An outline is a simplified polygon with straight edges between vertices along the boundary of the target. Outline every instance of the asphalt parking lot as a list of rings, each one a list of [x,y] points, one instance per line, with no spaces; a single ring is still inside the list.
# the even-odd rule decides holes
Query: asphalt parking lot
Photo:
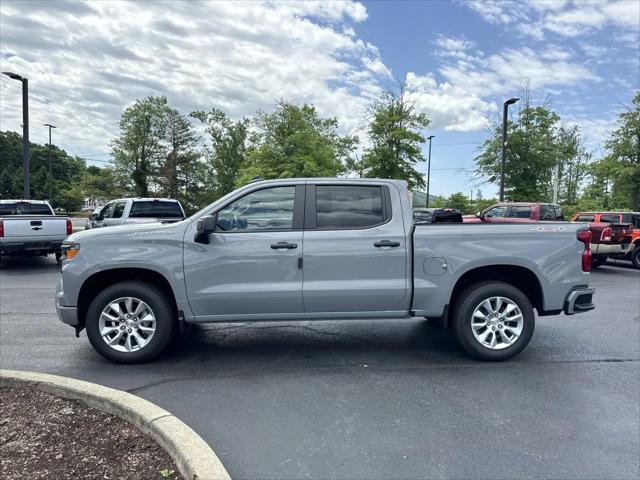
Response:
[[[108,363],[92,351],[84,333],[76,340],[72,329],[58,322],[52,301],[60,267],[50,258],[0,262],[0,364],[2,368],[39,371],[83,379],[132,392],[170,410],[209,442],[234,478],[640,478],[640,272],[629,265],[605,266],[593,273],[597,310],[582,315],[539,318],[531,345],[517,358],[500,364],[480,363],[467,358],[448,335],[422,319],[403,321],[385,320],[213,325],[197,328],[164,358],[148,365],[120,366]]]

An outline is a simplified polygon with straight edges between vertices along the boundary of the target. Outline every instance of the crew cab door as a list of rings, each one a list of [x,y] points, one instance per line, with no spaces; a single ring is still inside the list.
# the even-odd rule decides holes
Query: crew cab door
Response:
[[[305,312],[309,313],[320,312],[324,314],[364,312],[408,312],[409,306],[407,260],[408,245],[400,203],[400,192],[391,184],[332,184],[319,182],[307,185],[305,217],[303,283],[303,296]]]
[[[302,255],[302,226],[304,210],[304,185],[276,185],[251,191],[221,207],[217,212],[216,230],[208,236],[208,243],[199,243],[194,241],[196,222],[188,228],[185,235],[184,266],[186,289],[189,303],[195,316],[202,320],[258,319],[275,318],[303,312],[302,293],[302,272],[299,260]]]

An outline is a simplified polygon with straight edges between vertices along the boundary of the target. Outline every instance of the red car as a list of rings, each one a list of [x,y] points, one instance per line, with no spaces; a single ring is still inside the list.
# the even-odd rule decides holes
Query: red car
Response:
[[[495,204],[474,216],[464,216],[464,222],[492,222],[490,223],[507,222],[511,223],[516,222],[547,221],[560,221],[564,220],[563,212],[559,205],[547,203],[523,202],[503,202]]]

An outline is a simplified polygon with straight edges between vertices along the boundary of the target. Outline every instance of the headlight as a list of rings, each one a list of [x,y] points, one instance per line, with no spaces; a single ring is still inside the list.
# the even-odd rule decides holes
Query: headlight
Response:
[[[66,260],[70,260],[72,259],[79,253],[80,249],[80,245],[78,244],[63,244],[61,247],[62,253],[65,261]]]

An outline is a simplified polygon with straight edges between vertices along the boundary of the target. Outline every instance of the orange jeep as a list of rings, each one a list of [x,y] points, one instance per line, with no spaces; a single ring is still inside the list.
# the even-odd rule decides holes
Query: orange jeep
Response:
[[[570,221],[595,223],[598,222],[616,224],[631,224],[633,228],[630,241],[630,248],[620,253],[609,255],[613,258],[618,258],[627,260],[631,260],[636,269],[640,269],[640,212],[577,212]]]

